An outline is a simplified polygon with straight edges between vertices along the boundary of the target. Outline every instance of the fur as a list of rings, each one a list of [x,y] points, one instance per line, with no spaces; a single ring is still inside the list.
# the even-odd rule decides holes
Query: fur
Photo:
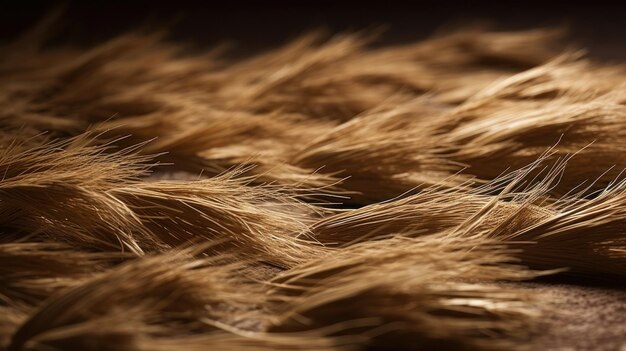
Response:
[[[583,279],[625,279],[626,269],[626,184],[620,174],[626,164],[624,67],[603,65],[583,59],[579,53],[558,51],[560,31],[493,32],[476,28],[441,35],[416,43],[378,48],[369,45],[374,36],[366,33],[336,35],[314,32],[276,49],[236,61],[220,50],[200,52],[166,40],[163,33],[132,32],[90,48],[51,47],[43,45],[42,26],[0,49],[0,126],[0,226],[0,347],[9,350],[295,350],[428,349],[518,349],[541,324],[542,311],[551,308],[551,300],[509,283],[549,274],[573,275]]]

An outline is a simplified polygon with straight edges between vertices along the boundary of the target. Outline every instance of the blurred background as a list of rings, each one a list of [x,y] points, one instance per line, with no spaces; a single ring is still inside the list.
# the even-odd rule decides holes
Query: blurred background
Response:
[[[613,61],[626,59],[626,12],[617,1],[557,2],[541,1],[395,1],[391,0],[359,1],[227,1],[98,1],[0,1],[0,40],[7,41],[33,25],[46,14],[55,9],[62,9],[64,14],[60,25],[52,36],[57,42],[86,45],[101,41],[128,30],[140,27],[157,28],[168,27],[172,39],[196,43],[203,47],[227,41],[234,44],[234,54],[245,54],[278,45],[310,29],[323,28],[336,32],[384,28],[384,33],[378,43],[384,45],[421,39],[442,28],[458,26],[469,23],[485,23],[496,29],[510,30],[546,26],[568,28],[571,42],[588,48],[592,57]]]

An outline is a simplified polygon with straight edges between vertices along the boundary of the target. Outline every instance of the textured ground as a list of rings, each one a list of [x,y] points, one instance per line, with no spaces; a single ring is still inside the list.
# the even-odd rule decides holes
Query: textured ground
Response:
[[[587,350],[610,351],[626,351],[626,291],[617,287],[599,287],[557,283],[529,283],[522,285],[533,290],[538,290],[548,295],[551,300],[555,302],[555,310],[545,314],[545,327],[544,332],[533,339],[531,345],[532,349],[537,349],[561,351]]]

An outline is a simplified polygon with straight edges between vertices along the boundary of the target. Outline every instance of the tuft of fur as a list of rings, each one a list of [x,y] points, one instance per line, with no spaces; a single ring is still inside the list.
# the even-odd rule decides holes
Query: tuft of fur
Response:
[[[0,181],[0,221],[13,237],[31,240],[35,237],[86,248],[110,251],[128,250],[140,256],[145,252],[164,250],[199,240],[228,239],[243,255],[255,252],[275,264],[288,266],[315,254],[319,249],[307,244],[310,223],[324,211],[302,201],[285,189],[271,185],[248,187],[249,179],[236,177],[236,170],[214,178],[190,182],[170,181],[147,182],[138,180],[147,166],[143,163],[148,159],[128,149],[108,154],[105,147],[86,145],[87,139],[81,137],[67,141],[28,145],[17,141],[1,151],[0,168],[5,177]]]
[[[287,308],[280,313],[273,329],[278,331],[318,328],[329,323],[340,323],[344,327],[336,333],[356,333],[366,338],[363,342],[377,348],[395,342],[405,349],[457,348],[462,346],[472,348],[482,344],[492,347],[503,347],[502,340],[524,333],[524,326],[537,312],[523,292],[491,285],[490,282],[503,279],[509,280],[528,279],[532,274],[510,264],[510,259],[496,242],[431,237],[427,240],[399,238],[357,244],[329,257],[324,257],[279,275],[275,280],[286,292]]]

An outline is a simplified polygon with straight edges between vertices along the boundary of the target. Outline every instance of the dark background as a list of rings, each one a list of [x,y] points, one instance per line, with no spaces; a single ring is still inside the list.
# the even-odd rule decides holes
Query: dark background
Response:
[[[521,29],[542,26],[564,26],[570,30],[570,41],[589,48],[593,56],[614,60],[626,59],[626,11],[615,2],[587,1],[583,3],[570,2],[508,1],[420,1],[406,2],[379,0],[375,1],[210,1],[76,1],[0,1],[0,41],[10,40],[55,8],[64,8],[64,16],[53,36],[58,42],[86,45],[98,42],[125,31],[142,26],[169,28],[173,39],[193,42],[205,46],[225,41],[233,42],[241,50],[252,51],[277,45],[308,30],[321,27],[337,32],[382,27],[387,28],[379,43],[386,44],[421,39],[441,27],[481,21],[492,24],[496,29]]]

